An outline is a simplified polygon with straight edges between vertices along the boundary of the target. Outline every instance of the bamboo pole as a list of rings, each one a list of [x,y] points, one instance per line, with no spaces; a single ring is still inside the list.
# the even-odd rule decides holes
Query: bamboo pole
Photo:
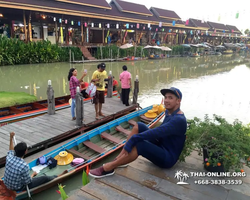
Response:
[[[58,45],[58,31],[57,20],[55,23],[55,36],[56,42]]]

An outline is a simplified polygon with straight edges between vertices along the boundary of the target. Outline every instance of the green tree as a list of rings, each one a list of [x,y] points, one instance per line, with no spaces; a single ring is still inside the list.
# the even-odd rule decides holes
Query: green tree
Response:
[[[249,29],[246,29],[244,33],[247,35],[249,35],[250,31]]]

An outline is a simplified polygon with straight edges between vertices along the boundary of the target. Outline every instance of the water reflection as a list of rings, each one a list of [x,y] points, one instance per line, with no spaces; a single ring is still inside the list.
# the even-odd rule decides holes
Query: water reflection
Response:
[[[174,58],[162,60],[152,60],[133,62],[126,62],[106,63],[107,67],[107,71],[111,71],[117,80],[122,70],[122,66],[126,64],[134,79],[135,75],[139,75],[140,85],[139,103],[144,107],[153,103],[160,103],[162,97],[160,96],[159,91],[161,88],[174,85],[180,88],[183,92],[183,100],[182,107],[188,117],[198,116],[203,117],[205,113],[211,114],[216,112],[228,116],[231,120],[235,117],[239,118],[247,123],[246,114],[249,110],[250,102],[249,103],[250,95],[241,89],[246,87],[250,84],[249,80],[250,74],[249,66],[244,65],[246,62],[242,56],[226,55],[228,56],[212,56],[196,58]],[[0,67],[0,76],[1,78],[0,91],[12,91],[25,92],[37,96],[37,99],[46,99],[47,81],[52,79],[52,85],[55,92],[55,96],[61,96],[69,94],[69,90],[67,77],[70,67],[76,67],[79,74],[87,68],[88,74],[84,80],[89,82],[93,73],[96,69],[97,63],[87,64],[78,64],[74,65],[67,63],[55,63],[51,64],[24,65],[14,66],[8,66]],[[245,113],[245,117],[239,116]],[[241,94],[239,98],[238,94]],[[239,114],[231,113],[235,112]],[[242,112],[240,115],[238,112]]]

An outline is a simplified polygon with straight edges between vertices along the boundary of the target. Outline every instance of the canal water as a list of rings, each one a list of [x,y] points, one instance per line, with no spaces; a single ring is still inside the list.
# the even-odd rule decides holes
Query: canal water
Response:
[[[106,63],[108,73],[110,70],[118,81],[119,75],[122,71],[122,66],[127,65],[129,71],[132,75],[133,81],[136,75],[139,75],[140,86],[139,97],[138,101],[142,107],[161,102],[162,97],[159,91],[163,88],[174,86],[179,88],[183,94],[183,98],[181,107],[187,118],[191,118],[195,117],[202,118],[207,114],[210,116],[217,114],[225,118],[232,123],[236,118],[246,124],[250,122],[249,118],[250,108],[250,93],[247,91],[250,84],[250,63],[243,56],[227,55],[223,56],[212,56],[196,58],[170,58],[162,60],[147,60],[143,61]],[[0,91],[5,91],[26,92],[36,96],[38,100],[46,99],[46,93],[48,80],[52,80],[52,85],[54,89],[56,97],[69,94],[69,84],[67,78],[69,69],[74,66],[78,71],[78,78],[86,68],[88,73],[84,80],[90,82],[92,74],[97,69],[97,63],[81,64],[59,63],[53,63],[51,64],[23,65],[0,67]]]
[[[173,86],[179,88],[183,94],[183,99],[181,104],[181,108],[189,120],[194,117],[203,118],[207,114],[212,117],[213,114],[220,115],[230,122],[238,119],[245,124],[250,123],[249,112],[250,114],[250,94],[248,91],[250,84],[250,62],[242,56],[228,55],[224,56],[214,56],[195,58],[171,58],[163,60],[152,60],[129,62],[106,63],[108,72],[111,71],[117,81],[123,65],[127,65],[129,71],[132,75],[133,81],[136,75],[139,75],[140,87],[138,103],[143,107],[162,102],[162,97],[159,91],[163,88],[167,88]],[[46,99],[47,80],[52,80],[52,85],[54,89],[56,97],[69,94],[69,86],[67,78],[68,72],[71,67],[75,67],[78,71],[78,77],[87,68],[88,75],[84,78],[86,82],[90,82],[92,74],[97,69],[97,63],[87,64],[55,63],[51,64],[23,65],[0,67],[0,91],[6,91],[25,92],[37,96],[38,100]],[[81,175],[83,174],[79,173],[63,183],[67,195],[71,195],[82,186]],[[59,188],[56,186],[40,194],[32,196],[34,200],[50,199],[57,200],[61,199],[59,194],[55,191]],[[115,155],[107,159],[113,160]],[[97,162],[97,166],[103,164]]]

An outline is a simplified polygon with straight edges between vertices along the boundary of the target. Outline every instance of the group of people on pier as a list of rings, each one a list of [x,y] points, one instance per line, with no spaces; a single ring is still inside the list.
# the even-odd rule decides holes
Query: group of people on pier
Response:
[[[112,77],[108,75],[106,71],[106,67],[105,63],[100,63],[102,64],[98,64],[97,69],[92,75],[91,83],[95,84],[96,90],[95,94],[93,97],[93,102],[95,105],[96,118],[97,120],[101,117],[102,117],[106,116],[102,113],[102,106],[105,102],[105,93],[107,90],[107,86],[106,82]],[[74,67],[69,70],[68,78],[69,82],[69,88],[71,95],[72,102],[71,105],[71,110],[72,120],[76,120],[75,113],[76,104],[75,101],[76,93],[76,89],[78,86],[81,88],[81,92],[84,98],[88,98],[89,96],[90,95],[86,93],[87,88],[89,85],[88,83],[83,81],[83,78],[88,74],[85,70],[80,78],[81,79],[77,79],[77,71]],[[124,105],[129,106],[129,95],[131,88],[132,84],[131,79],[131,73],[127,71],[127,66],[122,66],[123,72],[121,73],[119,78],[121,82],[121,98]],[[116,90],[119,84],[117,80],[115,80],[113,75],[113,90]]]

